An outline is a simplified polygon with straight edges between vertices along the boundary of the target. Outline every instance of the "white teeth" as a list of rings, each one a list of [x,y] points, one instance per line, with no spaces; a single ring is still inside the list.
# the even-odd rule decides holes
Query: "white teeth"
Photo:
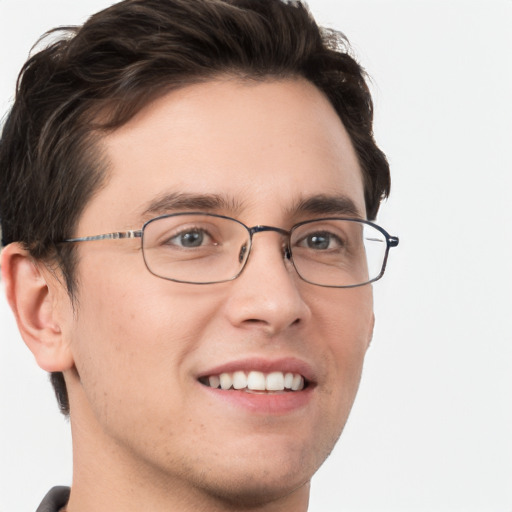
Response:
[[[304,387],[304,383],[303,379],[300,375],[296,374],[295,374],[293,378],[292,387],[290,388],[294,391],[300,390]]]
[[[273,372],[268,374],[266,378],[266,389],[270,391],[280,391],[284,390],[284,377],[282,372]]]
[[[218,388],[220,385],[220,381],[219,377],[214,375],[215,376],[210,376],[208,380],[209,382],[209,386],[213,388]]]
[[[240,371],[236,371],[232,373],[225,372],[218,375],[214,375],[210,376],[202,381],[213,388],[220,388],[223,390],[228,390],[232,388],[236,390],[261,391],[299,391],[303,389],[305,385],[304,379],[300,374],[296,374],[289,372],[285,373],[277,371],[266,374],[259,371],[252,371],[248,372]]]
[[[223,373],[219,375],[220,381],[220,385],[223,390],[227,390],[231,388],[233,380],[232,379],[231,375],[227,373]]]
[[[248,380],[246,375],[245,372],[241,371],[237,371],[233,373],[233,388],[239,390],[239,389],[243,389],[247,387],[247,382]]]
[[[266,381],[265,376],[262,372],[256,371],[251,371],[248,376],[247,385],[248,389],[258,391],[264,391],[266,388]]]

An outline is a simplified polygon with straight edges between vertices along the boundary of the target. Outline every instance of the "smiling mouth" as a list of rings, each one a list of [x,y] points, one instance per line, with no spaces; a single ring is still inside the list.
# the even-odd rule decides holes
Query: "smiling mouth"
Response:
[[[308,383],[306,379],[301,375],[297,373],[275,371],[267,373],[256,371],[237,371],[233,372],[224,372],[218,375],[212,375],[199,378],[200,383],[208,387],[225,390],[235,390],[244,391],[250,393],[270,393],[295,392],[300,391],[307,387]]]

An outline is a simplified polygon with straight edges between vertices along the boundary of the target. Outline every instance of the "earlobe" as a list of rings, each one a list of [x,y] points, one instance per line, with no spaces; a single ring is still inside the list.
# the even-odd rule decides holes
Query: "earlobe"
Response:
[[[3,249],[1,261],[2,277],[5,284],[7,299],[14,313],[18,327],[24,341],[33,354],[39,366],[49,372],[65,371],[73,366],[73,360],[68,342],[65,338],[62,331],[60,312],[58,307],[59,301],[57,296],[63,292],[57,289],[60,285],[44,266],[35,262],[28,252],[18,243],[12,243]]]

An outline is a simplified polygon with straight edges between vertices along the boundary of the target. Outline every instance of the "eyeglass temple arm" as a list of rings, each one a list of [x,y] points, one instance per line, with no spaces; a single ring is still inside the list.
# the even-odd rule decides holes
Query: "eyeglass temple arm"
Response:
[[[131,230],[123,232],[115,232],[106,234],[67,239],[62,242],[83,242],[88,241],[120,239],[133,238],[138,238],[142,237],[142,230]]]

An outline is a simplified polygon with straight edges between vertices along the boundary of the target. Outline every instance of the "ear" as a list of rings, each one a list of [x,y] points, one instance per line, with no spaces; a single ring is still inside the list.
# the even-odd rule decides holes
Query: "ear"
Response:
[[[367,340],[367,344],[366,351],[370,347],[373,337],[375,322],[375,315],[373,312],[372,315],[371,320],[369,326],[369,330]]]
[[[62,327],[63,309],[67,309],[72,312],[71,304],[63,308],[65,301],[70,302],[66,292],[63,287],[44,265],[37,263],[19,243],[12,243],[3,249],[1,257],[2,278],[5,284],[7,299],[14,313],[20,333],[26,344],[33,354],[39,366],[49,372],[57,372],[64,371],[73,367],[73,360],[68,340],[63,336]]]

